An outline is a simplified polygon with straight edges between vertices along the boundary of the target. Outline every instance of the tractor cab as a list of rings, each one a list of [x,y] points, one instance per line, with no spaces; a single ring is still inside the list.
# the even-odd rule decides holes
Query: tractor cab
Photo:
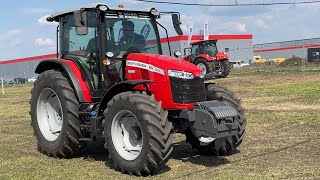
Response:
[[[59,22],[57,33],[59,33],[59,49],[57,53],[60,58],[72,60],[80,67],[85,75],[84,77],[86,82],[89,82],[90,90],[97,97],[102,96],[103,92],[117,83],[126,80],[126,74],[125,69],[127,56],[132,53],[155,54],[160,55],[162,52],[158,29],[158,25],[163,28],[165,28],[156,21],[160,16],[160,13],[154,8],[144,11],[130,10],[122,8],[110,8],[102,4],[95,4],[81,8],[77,8],[56,13],[46,19],[50,22],[54,21]],[[177,13],[172,13],[174,24],[179,24],[179,18]],[[179,26],[174,25],[178,33],[182,33]]]
[[[215,57],[215,56],[217,53],[218,52],[216,42],[218,41],[216,40],[208,40],[206,41],[199,41],[191,43],[191,48],[188,48],[192,51],[189,51],[191,60],[191,62],[193,58],[193,61],[196,57],[202,54],[205,54],[210,56],[211,57]],[[187,47],[186,49],[188,49]],[[187,50],[186,51],[187,53]]]

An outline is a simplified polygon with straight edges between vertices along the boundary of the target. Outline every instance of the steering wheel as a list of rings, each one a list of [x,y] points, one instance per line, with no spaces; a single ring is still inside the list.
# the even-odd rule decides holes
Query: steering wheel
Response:
[[[125,58],[131,53],[141,53],[141,51],[137,48],[132,46],[130,47],[129,47],[127,51],[123,56]]]
[[[127,44],[126,43],[125,41],[118,41],[114,43],[114,55],[117,56],[120,54],[122,53],[120,52],[126,51],[124,55],[122,56],[124,57],[128,56],[131,53],[141,53],[141,51],[136,47],[132,46],[127,49],[128,50],[123,50],[122,47]]]
[[[128,48],[127,53],[141,53],[141,51],[136,47],[132,46]]]

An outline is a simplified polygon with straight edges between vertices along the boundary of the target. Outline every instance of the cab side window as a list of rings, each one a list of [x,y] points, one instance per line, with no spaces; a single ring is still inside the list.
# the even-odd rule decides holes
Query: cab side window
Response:
[[[61,51],[64,57],[64,58],[71,59],[75,60],[82,68],[87,75],[89,79],[94,90],[98,89],[98,78],[97,73],[99,64],[98,55],[99,51],[98,46],[99,41],[97,28],[98,24],[97,17],[97,13],[93,11],[87,11],[87,19],[88,33],[84,35],[78,35],[76,31],[76,26],[75,21],[73,15],[66,15],[64,18],[65,23],[63,25],[63,29],[61,34],[63,42],[63,47],[61,47]]]

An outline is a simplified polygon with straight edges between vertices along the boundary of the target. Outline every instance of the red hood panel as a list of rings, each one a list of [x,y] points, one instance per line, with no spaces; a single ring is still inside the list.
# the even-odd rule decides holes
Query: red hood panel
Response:
[[[134,54],[130,54],[127,58],[127,60],[139,61],[140,62],[147,63],[162,69],[166,72],[170,69],[173,70],[177,70],[182,71],[189,72],[193,73],[196,77],[199,77],[202,70],[195,65],[182,59],[180,59],[164,55],[151,54],[133,53]]]

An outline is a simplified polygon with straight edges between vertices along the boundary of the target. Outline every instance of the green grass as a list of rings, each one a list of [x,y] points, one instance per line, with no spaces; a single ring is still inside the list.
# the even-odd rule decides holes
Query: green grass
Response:
[[[287,96],[295,96],[295,97],[299,96],[303,98],[315,98],[319,99],[320,97],[320,89],[317,87],[320,87],[320,82],[289,82],[291,83],[277,84],[270,85],[258,87],[258,91],[262,93],[262,95],[269,96],[280,96],[278,97]]]
[[[296,65],[286,66],[277,65],[273,65],[255,64],[257,65],[252,65],[240,68],[236,68],[232,70],[232,74],[238,76],[257,75],[261,75],[265,76],[272,75],[291,74],[296,74],[302,70],[302,66],[300,64]],[[320,72],[320,66],[317,64],[306,64],[305,68],[304,69],[304,73],[311,74],[315,74]]]
[[[208,179],[320,179],[320,155],[319,150],[320,138],[320,116],[319,112],[320,106],[320,74],[316,72],[285,71],[268,73],[264,72],[241,70],[236,70],[227,78],[214,81],[232,89],[242,100],[248,122],[246,138],[239,148],[239,152],[226,157],[199,156],[196,151],[191,149],[190,145],[184,142],[185,138],[182,134],[176,134],[173,156],[164,168],[149,179]],[[31,84],[26,85],[5,86],[5,96],[0,95],[0,179],[108,179],[137,179],[137,177],[123,174],[112,169],[112,163],[108,158],[107,152],[103,148],[103,142],[92,143],[85,149],[81,150],[77,156],[69,159],[57,159],[48,157],[38,152],[36,148],[36,141],[30,124],[29,107],[28,101],[30,97]]]

